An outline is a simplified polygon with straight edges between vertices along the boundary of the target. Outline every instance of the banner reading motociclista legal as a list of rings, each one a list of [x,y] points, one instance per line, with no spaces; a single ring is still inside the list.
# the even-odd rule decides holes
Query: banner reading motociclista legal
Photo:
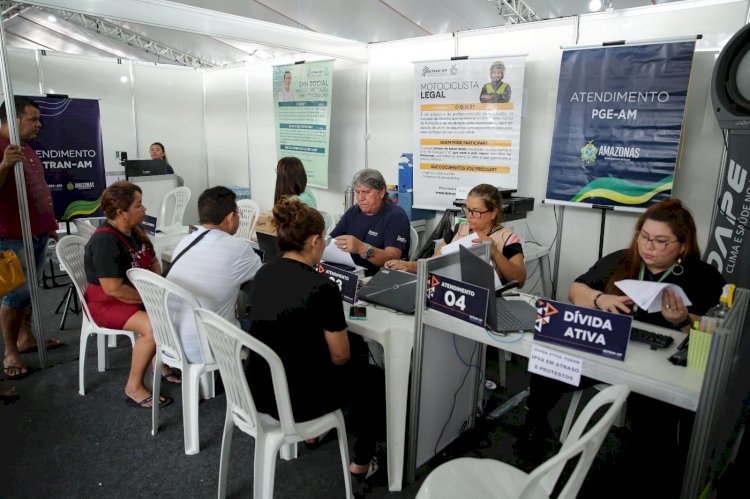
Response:
[[[45,177],[51,191],[56,219],[62,221],[99,214],[101,195],[106,186],[99,104],[98,100],[60,97],[43,97],[29,96],[40,108],[42,128],[37,138],[30,143],[37,153],[44,167]]]
[[[675,169],[679,158],[681,134],[693,57],[695,41],[566,50],[562,56],[554,130],[546,194],[547,201],[615,206],[641,210],[651,204],[671,195]]]
[[[498,56],[490,58],[423,62],[415,62],[414,155],[414,207],[441,210],[454,206],[457,188],[470,189],[481,182],[511,189],[517,189],[520,136],[524,81],[525,56]]]

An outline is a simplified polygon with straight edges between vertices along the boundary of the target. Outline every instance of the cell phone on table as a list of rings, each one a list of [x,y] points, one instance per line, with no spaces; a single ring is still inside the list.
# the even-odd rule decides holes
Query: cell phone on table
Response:
[[[350,309],[349,316],[351,319],[358,320],[365,320],[367,317],[367,308],[364,306],[352,306]]]

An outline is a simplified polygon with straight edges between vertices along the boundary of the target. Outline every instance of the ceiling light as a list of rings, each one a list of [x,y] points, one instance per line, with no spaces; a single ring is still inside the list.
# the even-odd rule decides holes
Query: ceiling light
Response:
[[[599,11],[602,7],[602,2],[599,0],[591,0],[588,5],[589,10],[593,12]]]
[[[121,75],[120,80],[123,83],[127,83],[128,81],[128,77],[126,76],[122,76]]]
[[[57,23],[57,19],[54,15],[50,15],[47,17],[48,21],[55,23],[56,21]]]

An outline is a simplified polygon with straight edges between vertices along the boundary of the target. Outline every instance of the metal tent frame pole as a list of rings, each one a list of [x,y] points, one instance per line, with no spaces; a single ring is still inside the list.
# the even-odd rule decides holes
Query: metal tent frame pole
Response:
[[[32,306],[32,330],[35,334],[39,346],[38,351],[39,363],[42,368],[46,368],[47,361],[44,329],[38,299],[38,279],[34,255],[26,189],[23,162],[17,162],[14,167],[19,210],[25,254],[27,284],[30,290]],[[21,144],[16,122],[16,113],[7,57],[5,33],[1,16],[0,18],[0,77],[5,98],[8,123],[9,139],[12,144]]]

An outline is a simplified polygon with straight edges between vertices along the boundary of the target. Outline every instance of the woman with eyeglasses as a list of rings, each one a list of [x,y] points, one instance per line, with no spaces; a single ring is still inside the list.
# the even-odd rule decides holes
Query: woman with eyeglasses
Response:
[[[695,224],[691,214],[678,199],[666,199],[653,205],[638,219],[630,246],[605,256],[572,284],[569,293],[569,300],[577,305],[618,313],[632,314],[634,319],[663,327],[687,330],[696,317],[704,314],[718,302],[725,281],[719,272],[712,266],[702,261],[697,241]],[[614,285],[622,279],[633,279],[677,284],[683,289],[692,303],[688,308],[673,292],[665,290],[662,297],[662,310],[650,314],[634,305],[632,300]]]
[[[691,214],[678,199],[665,199],[649,207],[639,218],[629,247],[605,256],[571,285],[568,299],[576,305],[624,314],[631,314],[636,320],[663,327],[688,331],[692,320],[705,313],[718,302],[725,280],[715,268],[701,260],[694,221]],[[617,468],[623,473],[622,466],[632,466],[636,469],[660,469],[660,477],[650,495],[662,497],[678,497],[687,449],[692,429],[693,415],[690,411],[632,392],[626,404],[631,433],[625,442],[624,455]],[[547,417],[566,392],[593,386],[596,381],[582,377],[580,386],[576,387],[533,374],[530,381],[530,395],[527,402],[526,439],[519,439],[518,453],[535,456],[530,461],[542,461],[546,442],[554,438]],[[677,284],[682,288],[692,304],[688,306],[672,292],[665,290],[662,296],[662,309],[651,314],[637,306],[614,285],[623,278]],[[627,490],[626,496],[635,495],[636,491]],[[660,361],[668,365],[666,355]],[[629,348],[645,348],[634,345]]]
[[[476,233],[472,242],[476,244],[491,242],[491,260],[499,276],[503,282],[518,280],[519,287],[523,286],[526,280],[526,272],[521,239],[511,230],[502,226],[502,198],[497,188],[488,184],[478,184],[468,193],[464,213],[467,220],[458,224],[450,235],[438,245],[435,251],[435,255],[441,255],[441,250],[445,245]],[[416,262],[410,261],[391,260],[386,263],[386,267],[416,273]]]

